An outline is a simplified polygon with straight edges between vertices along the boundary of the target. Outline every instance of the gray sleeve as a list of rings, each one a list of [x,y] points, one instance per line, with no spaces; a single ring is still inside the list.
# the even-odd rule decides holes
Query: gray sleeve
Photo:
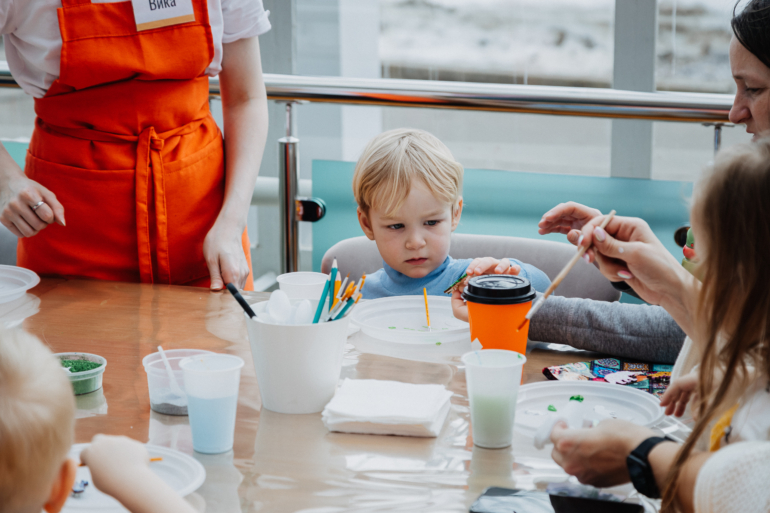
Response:
[[[567,344],[576,348],[622,357],[662,363],[673,363],[679,353],[686,335],[667,312],[660,306],[629,304],[552,296],[547,299],[531,321],[529,336],[530,340]]]

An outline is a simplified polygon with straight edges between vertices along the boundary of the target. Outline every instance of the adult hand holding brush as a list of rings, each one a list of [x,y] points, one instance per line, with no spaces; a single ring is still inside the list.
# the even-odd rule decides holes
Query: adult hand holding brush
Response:
[[[692,325],[689,312],[694,311],[691,307],[696,300],[700,284],[690,273],[685,270],[654,234],[647,223],[643,219],[615,216],[603,230],[601,225],[606,216],[599,216],[590,220],[582,229],[582,236],[578,245],[589,248],[584,257],[589,263],[596,262],[602,274],[611,281],[626,281],[640,297],[649,303],[663,306],[674,318],[686,333],[690,333],[689,329]]]

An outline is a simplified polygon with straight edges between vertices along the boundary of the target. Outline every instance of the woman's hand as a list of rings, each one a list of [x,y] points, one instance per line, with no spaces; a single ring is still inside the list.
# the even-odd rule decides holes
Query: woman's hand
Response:
[[[552,458],[569,474],[576,476],[581,483],[588,484],[599,487],[610,487],[630,481],[626,463],[627,456],[642,442],[655,434],[652,430],[621,420],[610,419],[601,422],[595,428],[579,429],[568,429],[564,423],[557,423],[551,434],[551,440],[554,444]]]
[[[580,234],[580,230],[589,220],[602,215],[599,210],[574,202],[568,202],[566,203],[561,203],[544,214],[539,223],[539,233],[543,235],[551,233],[556,233],[567,234],[568,241],[577,246]]]
[[[244,252],[242,242],[243,228],[233,223],[229,223],[219,218],[205,237],[203,248],[204,256],[208,266],[211,279],[210,289],[214,291],[222,290],[226,283],[232,283],[242,290],[249,274],[249,269]]]
[[[673,414],[677,417],[681,417],[684,413],[687,405],[691,398],[696,398],[698,379],[697,373],[692,373],[681,377],[672,382],[662,397],[660,403],[661,407],[666,407],[665,414],[669,416]]]
[[[35,235],[50,224],[55,222],[65,227],[64,209],[53,192],[36,182],[27,178],[21,169],[0,144],[0,223],[18,237],[30,237]]]
[[[467,276],[464,281],[453,289],[451,303],[454,316],[458,319],[468,322],[468,318],[467,306],[462,297],[462,291],[467,280],[473,277],[488,274],[497,274],[518,275],[521,270],[520,266],[511,263],[509,259],[505,258],[499,260],[491,257],[475,258],[469,265],[466,271]]]

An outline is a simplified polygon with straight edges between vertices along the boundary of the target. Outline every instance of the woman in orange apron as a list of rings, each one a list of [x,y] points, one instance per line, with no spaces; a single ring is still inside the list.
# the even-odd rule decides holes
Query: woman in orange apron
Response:
[[[35,98],[36,123],[26,161],[25,177],[0,164],[4,177],[1,222],[19,238],[18,264],[44,275],[80,277],[133,282],[209,286],[216,291],[229,281],[249,290],[252,282],[250,256],[245,221],[266,138],[267,108],[256,36],[224,44],[220,77],[227,148],[209,109],[209,83],[205,72],[214,57],[214,43],[206,0],[177,0],[192,3],[192,16],[162,21],[145,30],[138,30],[133,2],[93,3],[89,0],[63,0],[57,14],[62,43],[59,75],[43,98]]]

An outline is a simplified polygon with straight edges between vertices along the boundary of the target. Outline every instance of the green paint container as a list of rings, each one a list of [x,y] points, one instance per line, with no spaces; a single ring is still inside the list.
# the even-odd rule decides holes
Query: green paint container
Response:
[[[58,353],[54,355],[61,361],[66,360],[82,360],[100,363],[100,366],[90,370],[67,374],[72,386],[75,395],[83,395],[93,392],[102,388],[103,374],[107,364],[107,360],[100,356],[87,353],[70,352],[66,353]],[[68,372],[65,368],[64,372]]]

